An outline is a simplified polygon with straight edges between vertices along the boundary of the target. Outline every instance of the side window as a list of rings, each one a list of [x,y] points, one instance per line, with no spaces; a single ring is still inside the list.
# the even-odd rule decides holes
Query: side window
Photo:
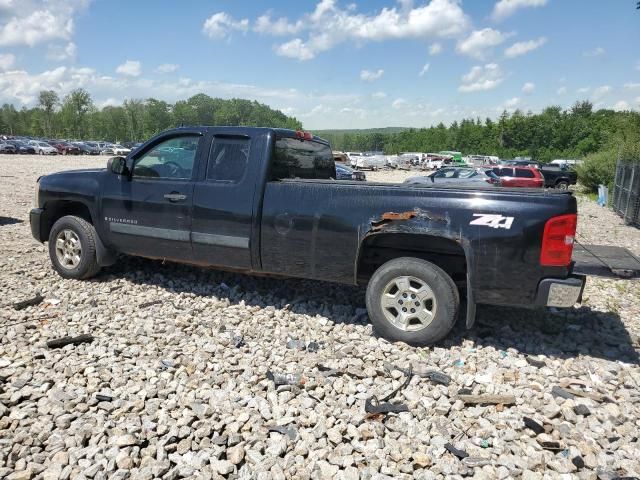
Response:
[[[133,171],[133,177],[144,178],[173,179],[191,179],[197,149],[201,136],[180,136],[163,141],[144,154],[136,160]]]
[[[232,183],[237,183],[241,181],[245,175],[248,166],[250,147],[250,139],[242,137],[215,137],[210,151],[207,168],[206,179],[209,181],[222,181]]]
[[[503,176],[510,177],[514,176],[513,173],[513,168],[501,168],[499,174],[499,176]]]
[[[277,180],[290,178],[311,179],[329,179],[335,177],[335,171],[332,152],[328,145],[314,141],[305,141],[295,138],[284,137],[276,139],[275,152],[271,167],[271,172],[270,179]]]
[[[516,169],[516,177],[523,178],[535,178],[535,176],[533,172],[529,170],[525,169]]]
[[[452,178],[455,176],[456,172],[455,170],[445,170],[442,176],[445,178]]]

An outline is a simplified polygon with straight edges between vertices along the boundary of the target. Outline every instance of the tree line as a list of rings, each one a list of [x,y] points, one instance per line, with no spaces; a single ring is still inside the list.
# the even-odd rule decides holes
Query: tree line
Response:
[[[39,92],[37,107],[16,109],[12,104],[4,104],[0,110],[0,134],[84,140],[143,141],[164,130],[182,125],[225,125],[266,126],[295,129],[301,129],[302,125],[298,120],[259,102],[241,99],[226,99],[213,98],[205,94],[199,94],[172,104],[155,98],[125,100],[122,106],[106,106],[98,109],[88,91],[77,88],[61,99],[53,89]]]
[[[507,159],[519,156],[531,157],[536,160],[546,162],[556,158],[584,158],[593,153],[611,149],[615,145],[638,141],[640,137],[640,113],[631,111],[621,112],[605,109],[594,111],[591,102],[583,101],[564,111],[560,106],[548,106],[540,114],[527,113],[517,110],[512,113],[504,112],[497,120],[465,119],[447,126],[442,123],[429,128],[409,129],[389,134],[381,133],[327,132],[325,136],[335,150],[352,151],[373,151],[382,150],[387,154],[396,154],[402,152],[436,152],[444,150],[460,151],[464,154],[475,154],[494,155]]]

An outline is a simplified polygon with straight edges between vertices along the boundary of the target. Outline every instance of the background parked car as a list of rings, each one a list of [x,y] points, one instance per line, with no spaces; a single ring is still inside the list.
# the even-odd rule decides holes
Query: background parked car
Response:
[[[491,170],[500,178],[501,185],[507,187],[517,187],[540,188],[544,187],[544,178],[540,170],[534,167],[509,167],[503,166],[501,167],[495,167]]]
[[[7,154],[13,154],[17,153],[16,148],[14,145],[4,142],[5,141],[0,141],[0,153]]]
[[[578,173],[569,168],[556,166],[551,164],[542,167],[541,171],[544,177],[545,183],[545,187],[552,188],[557,188],[563,190],[567,190],[570,185],[575,185],[577,182]]]
[[[99,155],[100,153],[99,148],[98,150],[97,146],[93,146],[86,142],[74,142],[73,144],[78,147],[83,155]]]
[[[33,146],[36,154],[45,155],[58,155],[58,150],[47,142],[35,140],[29,142],[31,146]]]
[[[477,169],[461,167],[445,167],[426,176],[417,176],[408,178],[403,182],[406,184],[445,184],[454,183],[458,184],[469,183],[479,183],[496,185],[500,185],[500,180],[491,170]]]
[[[336,172],[336,180],[347,180],[366,181],[366,176],[363,172],[351,169],[352,168],[339,164],[335,164]]]
[[[21,154],[35,154],[36,152],[34,147],[22,141],[13,139],[15,140],[8,140],[5,142],[12,145],[16,148],[16,153]]]
[[[571,168],[575,168],[577,165],[581,165],[583,162],[582,160],[570,159],[555,159],[550,162],[549,165],[554,165],[567,168],[567,167]]]
[[[77,146],[72,144],[68,142],[58,140],[53,142],[52,146],[56,148],[59,154],[64,155],[78,155],[82,152]]]

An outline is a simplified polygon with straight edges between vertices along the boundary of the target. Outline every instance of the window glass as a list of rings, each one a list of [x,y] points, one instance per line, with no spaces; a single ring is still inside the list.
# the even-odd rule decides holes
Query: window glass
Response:
[[[525,169],[516,169],[516,177],[523,178],[535,178],[535,176],[533,172],[529,170]]]
[[[468,170],[460,170],[458,173],[458,178],[469,178],[475,175],[476,172],[475,171],[471,169],[466,169]]]
[[[200,136],[181,136],[163,141],[142,156],[136,160],[133,172],[133,177],[154,178],[183,179],[190,179],[191,177]]]
[[[510,177],[513,176],[513,168],[500,168],[496,173],[500,176],[506,176]]]
[[[291,178],[312,179],[329,179],[335,177],[335,170],[332,152],[329,146],[318,142],[305,140],[305,141],[295,138],[284,137],[276,140],[275,153],[271,171],[271,179],[275,180]]]
[[[241,181],[245,174],[248,165],[250,146],[250,139],[244,138],[220,137],[215,137],[209,157],[206,176],[207,180],[216,181],[224,181],[234,183]]]
[[[456,172],[455,170],[445,170],[441,176],[445,178],[452,178],[455,176]]]

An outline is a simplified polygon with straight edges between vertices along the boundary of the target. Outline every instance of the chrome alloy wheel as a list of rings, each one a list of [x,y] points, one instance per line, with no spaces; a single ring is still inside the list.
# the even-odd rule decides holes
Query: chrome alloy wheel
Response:
[[[437,303],[434,293],[428,284],[422,280],[412,276],[399,276],[388,282],[383,291],[381,299],[381,307],[387,320],[398,329],[405,331],[419,331],[430,325],[436,315]]]
[[[61,230],[58,234],[55,241],[55,250],[58,261],[62,267],[68,270],[73,270],[80,264],[82,252],[81,242],[77,234],[73,231],[69,229]]]

